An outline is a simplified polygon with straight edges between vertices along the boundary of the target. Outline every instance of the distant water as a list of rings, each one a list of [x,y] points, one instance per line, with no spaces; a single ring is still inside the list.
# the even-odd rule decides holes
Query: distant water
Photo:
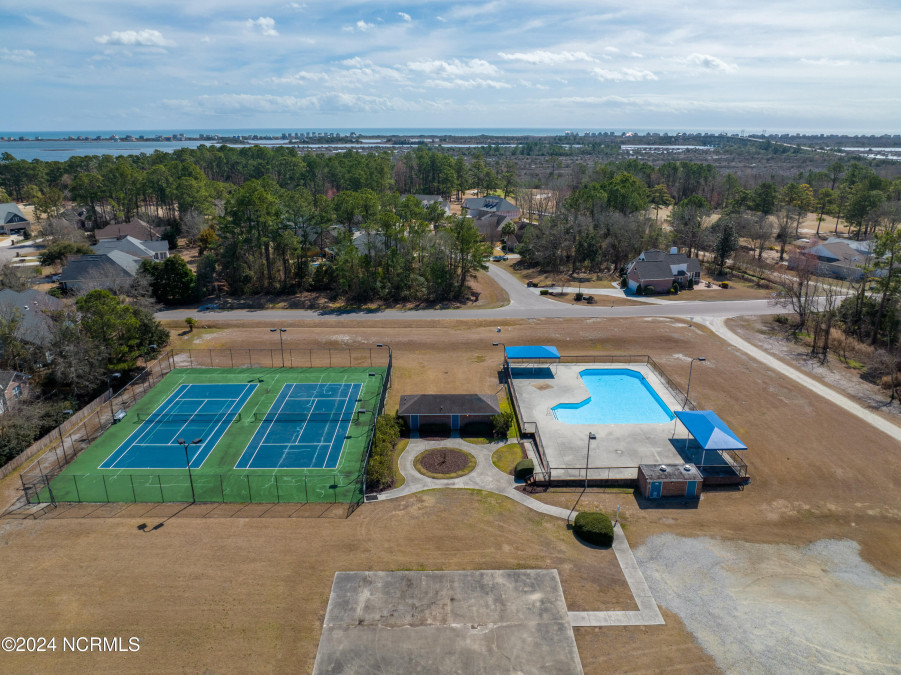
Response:
[[[123,138],[129,135],[148,138],[184,133],[188,137],[217,134],[221,137],[274,136],[276,141],[256,141],[261,144],[281,143],[281,133],[302,134],[308,132],[339,133],[343,136],[353,132],[370,137],[406,136],[432,139],[480,136],[539,136],[546,137],[563,136],[567,131],[581,135],[587,131],[643,134],[649,131],[677,133],[678,130],[613,129],[497,128],[369,128],[293,129],[262,128],[258,129],[188,129],[146,130],[125,129],[105,130],[77,130],[56,132],[38,131],[25,131],[13,132],[0,130],[0,137],[29,138],[41,137],[40,141],[0,141],[0,153],[7,152],[19,159],[50,161],[63,161],[73,156],[96,155],[113,155],[150,154],[157,150],[167,152],[182,148],[193,148],[203,144],[217,144],[216,140],[114,142],[106,140],[98,141],[65,141],[68,136],[100,137],[107,138],[113,135]],[[322,147],[312,142],[304,147]]]

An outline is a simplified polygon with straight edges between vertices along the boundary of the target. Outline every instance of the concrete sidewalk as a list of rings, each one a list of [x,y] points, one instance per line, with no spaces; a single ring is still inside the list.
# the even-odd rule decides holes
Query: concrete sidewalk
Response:
[[[514,478],[498,470],[491,461],[492,453],[507,442],[499,442],[482,445],[471,444],[458,437],[433,441],[413,437],[399,459],[399,468],[405,478],[404,486],[379,494],[379,501],[405,496],[424,490],[442,488],[465,488],[489,491],[506,496],[531,509],[549,515],[569,520],[571,512],[566,509],[545,504],[516,490]],[[637,611],[569,612],[571,626],[659,625],[665,623],[633,555],[622,529],[617,524],[614,528],[613,550],[638,607]],[[414,469],[413,461],[417,455],[426,450],[439,447],[452,447],[465,450],[477,458],[477,466],[472,472],[459,478],[446,480],[427,478]]]

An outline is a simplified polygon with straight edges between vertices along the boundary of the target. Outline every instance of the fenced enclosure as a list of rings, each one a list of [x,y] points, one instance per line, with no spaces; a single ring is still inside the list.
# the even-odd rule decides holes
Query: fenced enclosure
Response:
[[[91,404],[95,409],[74,423],[70,420],[53,432],[57,440],[20,475],[25,503],[54,503],[58,501],[105,502],[236,502],[258,503],[313,502],[359,504],[364,500],[366,467],[374,438],[375,419],[383,412],[387,388],[391,380],[392,358],[390,348],[345,349],[284,349],[284,367],[281,350],[237,349],[169,350],[147,365],[137,376],[112,395],[108,392]],[[116,423],[170,421],[145,410],[139,410],[130,416],[125,414],[169,374],[177,369],[272,369],[272,373],[285,373],[288,369],[351,368],[359,371],[373,395],[368,398],[366,424],[356,442],[363,442],[360,463],[349,472],[345,470],[294,475],[273,471],[262,473],[258,470],[226,473],[108,472],[66,472],[67,467]],[[266,414],[255,413],[248,416],[247,423],[267,421]],[[238,412],[222,418],[229,423],[244,419]],[[358,414],[355,424],[362,421]]]

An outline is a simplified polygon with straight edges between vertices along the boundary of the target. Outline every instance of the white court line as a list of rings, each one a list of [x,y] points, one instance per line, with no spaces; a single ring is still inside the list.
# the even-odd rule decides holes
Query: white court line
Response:
[[[264,433],[263,437],[247,463],[247,466],[243,467],[243,468],[247,469],[251,468],[251,465],[257,454],[265,441],[275,422],[274,421],[283,408],[286,402],[290,399],[290,394],[294,391],[295,384],[291,384],[289,389],[278,410],[275,417],[272,421],[268,422],[269,427]],[[279,395],[279,397],[284,390],[284,385]],[[239,457],[238,463],[239,463],[243,457],[243,453],[240,459]],[[262,424],[266,424],[265,420]],[[234,467],[237,468],[237,463]],[[260,432],[258,428],[257,433]],[[256,435],[254,433],[254,438]]]
[[[247,390],[248,385],[244,385],[241,393],[237,399],[233,396],[225,398],[208,398],[208,397],[192,399],[181,399],[184,400],[188,400],[206,403],[210,401],[229,401],[233,402],[228,411],[215,413],[213,414],[229,414],[234,407],[234,403],[242,397]],[[196,410],[191,413],[191,416],[173,437],[171,441],[165,445],[175,445],[178,443],[172,442],[182,436],[182,432],[186,427],[194,422],[194,415],[200,414],[200,410]],[[193,384],[186,385],[190,387],[197,386],[221,386],[223,385],[193,383]],[[225,384],[225,386],[234,386],[231,384]],[[204,447],[205,443],[199,447]]]
[[[352,417],[357,403],[353,384],[350,384],[350,390],[345,400],[345,404],[340,417],[343,417],[347,407],[347,405],[353,398],[353,404],[351,416]],[[335,429],[329,451],[328,452],[321,468],[326,468],[332,450],[334,445],[335,439],[342,424],[339,422]],[[339,451],[339,458],[344,445],[346,441],[342,441],[340,450]],[[352,419],[348,424],[348,428],[349,430]]]
[[[129,442],[134,434],[139,433],[138,439],[129,446],[124,453],[113,462],[107,469],[113,469],[118,462],[130,451],[130,449],[136,445],[146,445],[138,442],[153,428],[151,423],[147,422],[147,427],[142,432],[140,427],[127,438],[110,456],[116,452]],[[191,385],[187,384],[182,384],[174,391],[178,392],[180,389],[184,388],[175,398],[170,401],[165,410],[167,410],[179,400],[182,394],[186,392]],[[106,459],[102,464],[106,462],[109,458]],[[151,414],[157,413],[155,411]]]
[[[233,401],[232,405],[225,415],[230,415],[233,410],[235,405],[240,402],[242,408],[250,397],[243,399],[248,387],[252,387],[251,392],[251,397],[253,392],[258,385],[256,384],[246,384],[238,398]],[[221,420],[216,426],[211,435],[207,438],[216,437],[216,443],[220,441],[222,436],[215,437],[219,428],[225,420]],[[189,458],[189,466],[194,460],[203,448],[204,449],[207,445],[209,441],[205,442],[195,451],[194,456]],[[208,454],[197,468],[202,468],[203,464],[212,452],[212,447]],[[226,399],[211,399],[214,400],[228,400]],[[233,422],[229,421],[229,425]]]

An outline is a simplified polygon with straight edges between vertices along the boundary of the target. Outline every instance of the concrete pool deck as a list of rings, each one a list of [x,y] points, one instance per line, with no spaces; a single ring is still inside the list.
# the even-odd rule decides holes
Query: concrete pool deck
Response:
[[[544,452],[556,478],[584,478],[589,432],[595,433],[598,439],[591,442],[589,461],[589,478],[635,478],[635,467],[641,464],[680,464],[684,462],[677,448],[683,447],[688,431],[679,421],[655,424],[567,424],[556,419],[551,408],[560,403],[577,403],[591,396],[578,374],[585,369],[628,369],[641,374],[671,411],[680,410],[682,404],[647,364],[610,363],[598,364],[584,363],[535,368],[513,367],[513,383],[524,421],[537,423]]]

